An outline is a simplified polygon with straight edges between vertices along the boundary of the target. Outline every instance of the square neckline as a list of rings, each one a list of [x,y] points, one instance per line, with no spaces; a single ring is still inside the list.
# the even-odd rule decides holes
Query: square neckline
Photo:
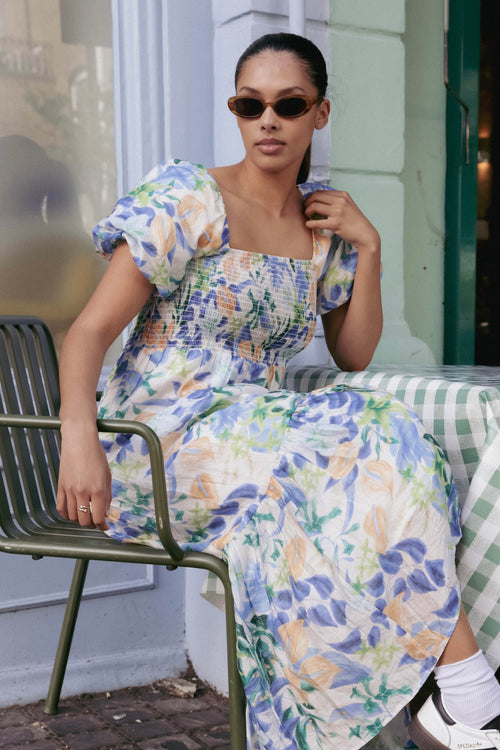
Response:
[[[224,229],[227,230],[227,250],[251,256],[260,256],[265,259],[274,258],[301,263],[310,264],[315,262],[316,258],[316,250],[317,240],[315,231],[311,229],[312,247],[312,254],[310,258],[299,258],[290,256],[286,256],[273,253],[266,253],[254,250],[246,250],[234,247],[230,243],[230,233],[227,212],[220,187],[214,176],[210,172],[206,167],[205,171],[216,190],[217,195],[222,207],[222,211],[224,218]],[[303,198],[305,198],[300,185],[296,185]]]

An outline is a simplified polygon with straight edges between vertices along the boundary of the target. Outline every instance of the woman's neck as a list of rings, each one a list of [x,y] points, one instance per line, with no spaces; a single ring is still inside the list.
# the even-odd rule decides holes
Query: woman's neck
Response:
[[[296,209],[298,203],[302,201],[296,185],[296,171],[293,167],[287,171],[276,172],[264,171],[245,159],[243,161],[220,170],[215,170],[223,183],[222,187],[237,195],[261,206],[270,214],[280,217]]]

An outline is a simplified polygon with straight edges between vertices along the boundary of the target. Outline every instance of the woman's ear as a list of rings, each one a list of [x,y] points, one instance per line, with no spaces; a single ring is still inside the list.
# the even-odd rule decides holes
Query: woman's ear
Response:
[[[315,129],[319,130],[325,127],[328,121],[330,113],[330,101],[327,99],[323,99],[320,103],[318,107],[315,123]]]

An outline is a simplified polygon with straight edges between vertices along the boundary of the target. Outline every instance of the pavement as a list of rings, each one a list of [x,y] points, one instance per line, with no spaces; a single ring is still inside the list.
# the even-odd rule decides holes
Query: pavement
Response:
[[[230,750],[229,719],[227,700],[202,683],[197,682],[193,697],[177,697],[171,683],[160,681],[149,686],[127,688],[100,694],[86,694],[61,700],[58,714],[49,716],[43,712],[43,701],[28,705],[0,709],[0,750],[139,750]]]

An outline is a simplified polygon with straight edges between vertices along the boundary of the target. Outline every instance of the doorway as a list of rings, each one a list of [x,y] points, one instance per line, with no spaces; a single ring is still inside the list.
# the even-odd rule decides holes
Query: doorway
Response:
[[[500,9],[497,0],[481,0],[481,25],[480,48],[477,183],[477,212],[476,297],[475,364],[483,365],[500,366],[500,292],[498,288],[498,279],[500,267],[500,57]]]

